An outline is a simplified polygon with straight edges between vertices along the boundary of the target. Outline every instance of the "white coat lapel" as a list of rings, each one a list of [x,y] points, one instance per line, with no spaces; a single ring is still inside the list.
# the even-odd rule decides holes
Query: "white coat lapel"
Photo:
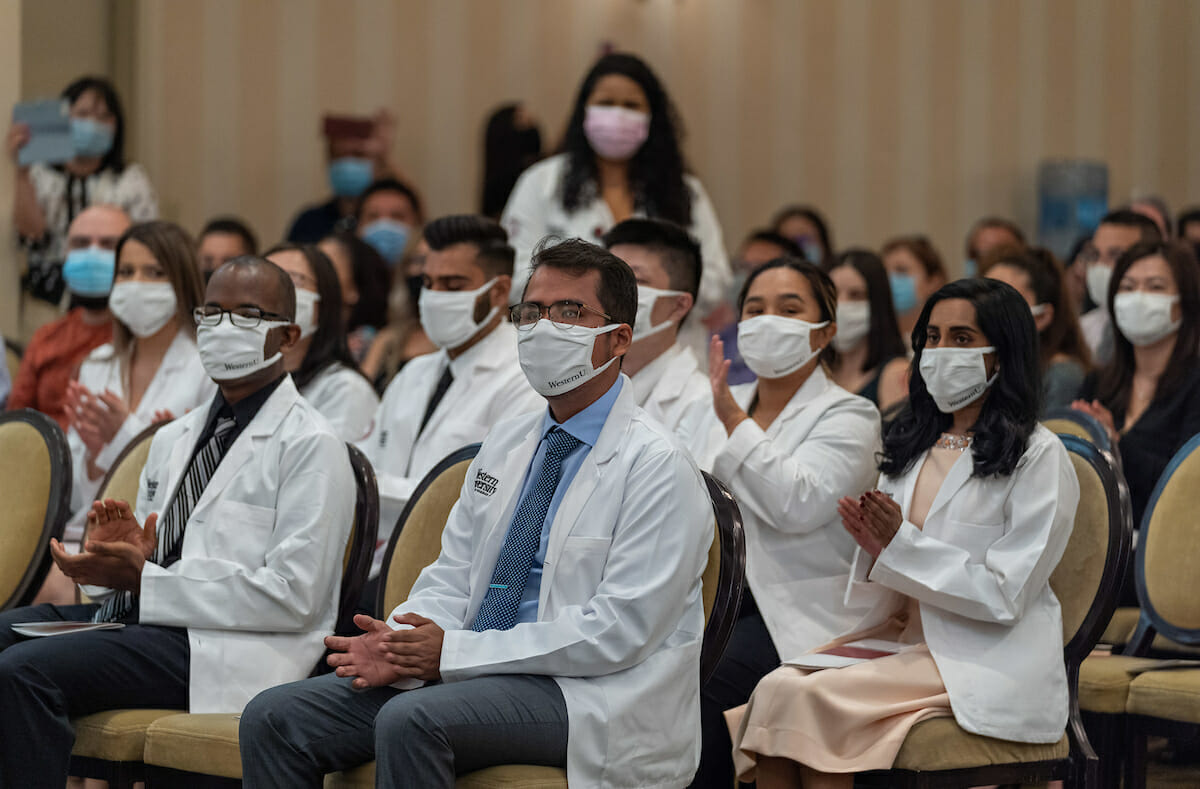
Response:
[[[950,469],[940,487],[925,519],[927,525],[933,516],[952,499],[957,492],[970,478],[973,471],[973,456],[971,450],[962,452]],[[913,485],[917,475],[913,473]]]
[[[565,542],[575,524],[586,511],[588,503],[604,473],[605,468],[620,447],[636,405],[630,380],[625,380],[596,443],[579,468],[560,504],[550,531],[539,599],[539,610],[544,610],[548,592],[552,588],[559,557]]]
[[[276,431],[284,417],[300,397],[289,375],[269,397],[251,421],[227,450],[193,509],[193,515],[200,512],[225,490],[243,465],[261,450],[261,445]]]
[[[479,533],[480,546],[474,563],[472,587],[466,622],[472,621],[484,597],[515,510],[524,481],[525,474],[541,439],[542,412],[538,412],[537,420],[523,439],[505,454],[500,470],[508,479],[502,479],[502,484],[506,482],[504,496],[485,511],[485,516],[489,518]],[[490,469],[480,469],[489,473],[496,473]]]
[[[416,445],[421,432],[421,422],[437,384],[448,361],[444,351],[437,351],[439,363],[431,368],[431,375],[420,381],[420,387],[412,389],[410,396],[415,407],[412,410],[413,418],[404,420],[402,424],[405,435],[395,437],[395,442],[389,441],[392,446],[406,446],[411,448],[409,452],[410,473],[413,458],[417,456]],[[448,409],[440,408],[431,417],[425,428],[426,432],[434,430]],[[452,394],[460,382],[456,379],[443,397],[443,402],[450,400]]]

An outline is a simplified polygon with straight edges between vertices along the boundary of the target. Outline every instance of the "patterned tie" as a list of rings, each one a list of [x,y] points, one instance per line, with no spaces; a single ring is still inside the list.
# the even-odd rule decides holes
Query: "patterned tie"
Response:
[[[157,526],[157,544],[150,561],[164,567],[170,564],[182,539],[188,518],[222,458],[225,448],[225,439],[237,423],[230,417],[220,417],[213,435],[193,460],[175,493],[165,517],[160,519]],[[93,622],[110,622],[121,621],[135,609],[136,597],[131,591],[122,591],[113,595],[98,609],[93,618]]]
[[[516,624],[518,609],[532,564],[540,543],[541,534],[550,504],[560,480],[563,459],[582,442],[555,426],[547,435],[548,446],[540,472],[519,504],[495,566],[489,587],[472,626],[472,631],[497,630],[509,630]]]

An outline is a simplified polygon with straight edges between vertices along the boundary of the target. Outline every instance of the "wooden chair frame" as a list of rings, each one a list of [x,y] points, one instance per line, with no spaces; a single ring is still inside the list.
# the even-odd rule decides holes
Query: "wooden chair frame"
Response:
[[[1042,421],[1061,420],[1072,422],[1082,428],[1088,435],[1092,444],[1100,449],[1113,454],[1113,459],[1116,469],[1120,471],[1120,461],[1119,456],[1115,454],[1111,439],[1103,425],[1096,419],[1090,415],[1078,410],[1068,407],[1059,407],[1048,410],[1042,417]]]
[[[1097,592],[1081,624],[1064,648],[1070,704],[1067,731],[1071,752],[1067,759],[985,766],[929,772],[901,770],[875,771],[861,775],[864,785],[905,787],[909,789],[957,789],[961,787],[994,784],[1029,784],[1063,779],[1069,786],[1093,789],[1098,786],[1100,777],[1100,760],[1092,746],[1082,723],[1078,694],[1080,664],[1095,646],[1117,605],[1117,596],[1132,550],[1132,520],[1128,486],[1117,471],[1112,453],[1076,436],[1060,434],[1059,438],[1071,453],[1078,455],[1088,462],[1100,477],[1106,492],[1109,517],[1108,543],[1104,569]]]
[[[73,476],[71,453],[64,433],[58,423],[45,415],[30,408],[0,414],[0,425],[15,422],[27,424],[37,430],[49,453],[50,471],[49,498],[46,505],[42,528],[33,556],[9,598],[0,603],[0,611],[30,605],[45,579],[52,561],[49,549],[50,539],[60,539],[70,514],[70,500]]]
[[[701,655],[700,676],[701,688],[708,681],[721,659],[735,626],[745,588],[745,543],[743,523],[736,500],[726,486],[707,472],[702,472],[713,506],[720,542],[720,563],[716,594],[704,631]]]
[[[1176,739],[1200,739],[1200,724],[1141,715],[1125,715],[1123,731],[1125,742],[1125,786],[1131,789],[1144,789],[1146,782],[1147,752],[1147,736],[1158,736]],[[1200,646],[1200,628],[1181,627],[1169,621],[1156,609],[1147,589],[1144,551],[1138,551],[1135,567],[1136,590],[1141,612],[1137,626],[1122,654],[1137,656],[1150,655],[1156,634],[1161,634],[1173,641],[1188,646]],[[1158,480],[1147,505],[1140,525],[1141,541],[1147,540],[1151,520],[1159,500],[1171,478],[1185,460],[1200,448],[1200,435],[1196,435],[1183,445],[1171,460]]]

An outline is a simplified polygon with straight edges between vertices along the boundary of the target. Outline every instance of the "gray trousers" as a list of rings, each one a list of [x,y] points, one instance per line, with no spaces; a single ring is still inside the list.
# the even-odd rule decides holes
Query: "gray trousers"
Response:
[[[354,691],[349,680],[330,674],[268,689],[253,699],[242,714],[239,733],[244,788],[320,789],[324,775],[376,759],[376,787],[387,788],[453,789],[456,775],[498,764],[531,764],[566,767],[567,709],[558,684],[550,677],[521,675],[492,676],[451,683],[430,685],[410,691],[382,688]]]

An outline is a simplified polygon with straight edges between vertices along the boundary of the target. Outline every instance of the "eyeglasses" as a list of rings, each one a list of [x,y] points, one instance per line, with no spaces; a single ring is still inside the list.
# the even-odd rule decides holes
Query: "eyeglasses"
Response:
[[[291,323],[291,319],[277,313],[265,311],[255,307],[240,307],[235,310],[226,310],[215,306],[207,305],[193,309],[193,317],[197,326],[215,326],[219,325],[224,315],[228,314],[231,324],[236,327],[247,329],[254,329],[264,321],[280,321]]]
[[[529,328],[544,316],[556,323],[571,325],[578,325],[583,318],[583,310],[589,311],[602,317],[606,320],[611,321],[612,317],[602,311],[578,301],[570,300],[561,300],[546,306],[536,302],[524,302],[517,304],[510,308],[510,317],[513,323],[519,328]]]

